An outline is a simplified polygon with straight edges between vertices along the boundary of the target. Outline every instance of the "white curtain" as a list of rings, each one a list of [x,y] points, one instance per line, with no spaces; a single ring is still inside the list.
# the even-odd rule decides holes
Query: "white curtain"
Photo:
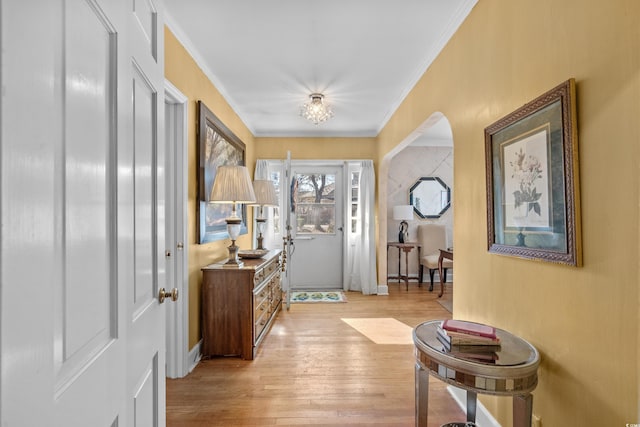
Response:
[[[256,162],[256,166],[254,174],[254,179],[259,180],[268,180],[269,178],[269,169],[268,160],[258,159]]]
[[[345,289],[359,291],[366,295],[377,293],[376,261],[374,204],[375,190],[375,176],[372,160],[362,160],[360,164],[360,188],[358,200],[358,212],[360,212],[360,219],[357,223],[357,228],[347,250],[353,252],[347,255],[347,259],[350,260],[348,279],[345,284]]]

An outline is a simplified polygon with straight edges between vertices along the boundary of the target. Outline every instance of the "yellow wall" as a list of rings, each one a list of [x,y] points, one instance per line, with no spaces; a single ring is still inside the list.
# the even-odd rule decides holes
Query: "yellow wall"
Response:
[[[541,417],[543,426],[622,426],[639,421],[639,257],[640,51],[640,3],[636,0],[595,1],[575,0],[481,0],[379,135],[380,159],[434,112],[442,111],[452,126],[454,141],[454,245],[456,249],[454,316],[489,323],[525,337],[540,350],[542,359],[534,402],[534,413]],[[577,268],[489,254],[486,249],[486,224],[484,127],[571,77],[576,78],[582,211],[583,267]],[[481,399],[502,425],[510,426],[510,399],[485,397]]]
[[[253,136],[222,96],[171,32],[165,28],[165,77],[188,98],[188,172],[189,176],[188,195],[188,237],[189,271],[189,349],[195,346],[201,338],[200,311],[201,267],[227,257],[230,239],[199,245],[198,241],[196,219],[196,204],[198,200],[197,179],[198,170],[196,133],[198,117],[197,101],[201,99],[213,113],[241,140],[246,144],[246,163],[252,176],[255,163]],[[251,248],[251,218],[252,210],[248,209],[248,221],[249,233],[240,237],[237,242],[239,248]]]
[[[287,155],[287,151],[291,151],[291,158],[295,160],[338,159],[375,159],[377,155],[377,147],[375,138],[255,138],[255,142],[256,158],[265,159],[284,159]]]

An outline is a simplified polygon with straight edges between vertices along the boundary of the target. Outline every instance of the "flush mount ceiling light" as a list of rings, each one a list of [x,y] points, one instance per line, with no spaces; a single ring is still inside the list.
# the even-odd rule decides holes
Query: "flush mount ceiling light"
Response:
[[[320,123],[324,122],[333,117],[333,112],[330,106],[323,101],[324,95],[317,93],[313,93],[309,96],[310,100],[301,107],[300,112],[301,116],[317,125]]]

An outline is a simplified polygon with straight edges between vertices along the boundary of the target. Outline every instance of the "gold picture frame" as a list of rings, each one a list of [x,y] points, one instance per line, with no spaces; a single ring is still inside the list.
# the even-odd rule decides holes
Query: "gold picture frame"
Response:
[[[575,79],[570,79],[485,128],[488,251],[492,253],[577,266],[582,266],[578,149],[576,113]]]

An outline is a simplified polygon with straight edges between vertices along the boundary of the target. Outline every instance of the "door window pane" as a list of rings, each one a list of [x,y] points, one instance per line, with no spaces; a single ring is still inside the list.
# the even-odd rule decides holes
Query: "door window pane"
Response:
[[[359,203],[359,182],[360,172],[352,172],[351,177],[351,189],[352,201],[351,224],[351,234],[356,233],[358,228],[359,214],[358,207]]]
[[[336,178],[335,174],[315,174],[296,174],[292,196],[294,200],[297,234],[335,234],[335,184]]]

